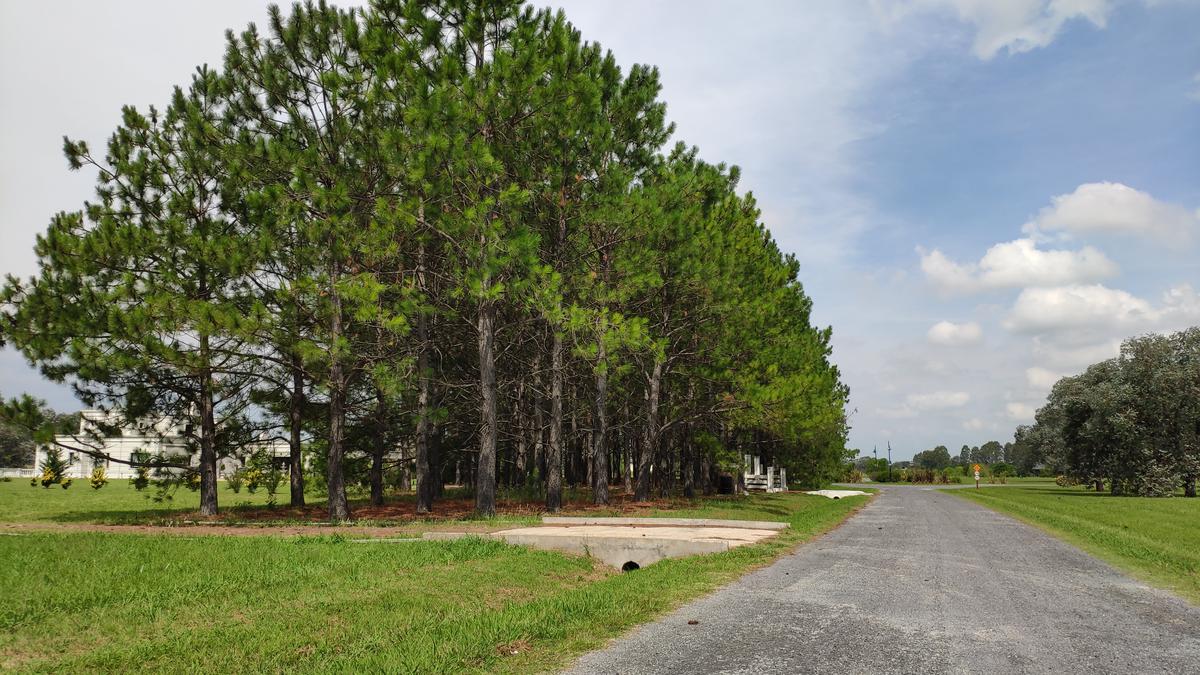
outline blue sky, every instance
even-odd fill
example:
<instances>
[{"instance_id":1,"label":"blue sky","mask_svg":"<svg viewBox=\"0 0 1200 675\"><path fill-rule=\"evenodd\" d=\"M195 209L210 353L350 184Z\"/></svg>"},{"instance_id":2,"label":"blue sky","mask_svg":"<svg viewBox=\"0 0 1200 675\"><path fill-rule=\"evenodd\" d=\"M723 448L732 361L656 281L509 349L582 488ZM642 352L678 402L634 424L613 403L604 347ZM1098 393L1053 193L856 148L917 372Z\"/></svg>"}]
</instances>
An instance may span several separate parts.
<instances>
[{"instance_id":1,"label":"blue sky","mask_svg":"<svg viewBox=\"0 0 1200 675\"><path fill-rule=\"evenodd\" d=\"M561 3L586 37L613 49L621 63L656 63L679 139L698 145L704 158L738 164L782 248L798 255L819 323L834 327L835 356L852 391L852 445L867 450L891 442L898 460L927 447L1009 439L1016 424L1028 421L1053 379L1113 354L1124 336L1200 324L1200 2L1184 0L891 0L728 3L571 0ZM122 103L158 103L200 63L220 60L223 29L263 20L265 4L236 1L158 3L148 1L101 5L83 2L3 3L0 14L0 271L26 275L33 270L32 241L55 210L75 207L89 196L92 176L67 173L59 151L63 133L100 143L114 126ZM0 394L32 391L64 409L75 407L68 390L42 381L11 351L0 352Z\"/></svg>"}]
</instances>

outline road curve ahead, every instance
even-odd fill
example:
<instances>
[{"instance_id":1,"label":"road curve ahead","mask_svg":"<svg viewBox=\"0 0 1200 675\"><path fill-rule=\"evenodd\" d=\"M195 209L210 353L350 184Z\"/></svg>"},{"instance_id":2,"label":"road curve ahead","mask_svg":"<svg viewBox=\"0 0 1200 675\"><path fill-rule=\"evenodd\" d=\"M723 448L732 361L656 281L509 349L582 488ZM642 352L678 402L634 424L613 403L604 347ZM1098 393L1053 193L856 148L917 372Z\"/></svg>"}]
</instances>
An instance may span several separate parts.
<instances>
[{"instance_id":1,"label":"road curve ahead","mask_svg":"<svg viewBox=\"0 0 1200 675\"><path fill-rule=\"evenodd\" d=\"M881 486L882 494L839 529L802 547L799 551L580 659L570 673L925 673L1200 673L1200 609L1127 577L1102 562L1027 525L960 498L925 487Z\"/></svg>"}]
</instances>

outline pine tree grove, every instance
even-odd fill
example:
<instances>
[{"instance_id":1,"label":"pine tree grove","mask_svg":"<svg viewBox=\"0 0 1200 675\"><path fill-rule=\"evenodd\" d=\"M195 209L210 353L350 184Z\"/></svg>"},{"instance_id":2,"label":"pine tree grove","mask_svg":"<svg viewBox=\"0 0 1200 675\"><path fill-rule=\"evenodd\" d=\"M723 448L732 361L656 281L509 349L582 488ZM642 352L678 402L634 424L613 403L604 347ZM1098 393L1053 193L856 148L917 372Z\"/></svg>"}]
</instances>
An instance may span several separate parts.
<instances>
[{"instance_id":1,"label":"pine tree grove","mask_svg":"<svg viewBox=\"0 0 1200 675\"><path fill-rule=\"evenodd\" d=\"M538 492L551 512L561 506L565 486L584 486L598 504L618 485L641 501L662 494L713 492L719 472L740 470L742 453L758 454L812 485L837 476L845 443L847 390L830 358L830 330L813 327L796 260L778 249L734 167L704 162L694 147L667 144L673 133L654 67L619 68L612 54L585 40L561 12L534 9L517 0L376 0L365 10L342 10L320 2L272 10L268 26L229 33L222 67L200 68L163 111L128 108L101 157L80 140L64 143L70 166L97 172L96 200L56 216L38 241L39 275L5 283L0 335L52 379L70 382L87 404L118 412L131 423L163 416L184 420L195 459L160 460L200 468L203 513L216 513L217 461L267 433L291 446L292 504L303 504L305 491L327 493L331 520L352 518L347 488L362 483L377 504L384 499L385 475L415 478L417 512L435 511L442 484L458 481L472 488L479 514L492 514L505 488ZM1190 452L1164 444L1157 452Z\"/></svg>"}]
</instances>

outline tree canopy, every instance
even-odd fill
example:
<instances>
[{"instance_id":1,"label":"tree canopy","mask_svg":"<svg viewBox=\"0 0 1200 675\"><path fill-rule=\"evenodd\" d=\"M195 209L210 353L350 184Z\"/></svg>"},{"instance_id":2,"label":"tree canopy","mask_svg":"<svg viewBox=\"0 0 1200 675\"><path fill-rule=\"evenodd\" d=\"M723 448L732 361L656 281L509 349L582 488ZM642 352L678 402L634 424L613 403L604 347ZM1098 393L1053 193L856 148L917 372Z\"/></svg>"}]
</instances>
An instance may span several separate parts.
<instances>
[{"instance_id":1,"label":"tree canopy","mask_svg":"<svg viewBox=\"0 0 1200 675\"><path fill-rule=\"evenodd\" d=\"M1169 335L1146 335L1124 341L1118 357L1092 365L1079 375L1060 379L1053 387L1044 406L1037 411L1034 425L1018 429L1017 442L1033 455L1044 457L1075 480L1096 485L1097 490L1107 483L1112 493L1148 496L1169 496L1182 485L1187 496L1194 497L1200 468L1200 328L1193 328Z\"/></svg>"}]
</instances>

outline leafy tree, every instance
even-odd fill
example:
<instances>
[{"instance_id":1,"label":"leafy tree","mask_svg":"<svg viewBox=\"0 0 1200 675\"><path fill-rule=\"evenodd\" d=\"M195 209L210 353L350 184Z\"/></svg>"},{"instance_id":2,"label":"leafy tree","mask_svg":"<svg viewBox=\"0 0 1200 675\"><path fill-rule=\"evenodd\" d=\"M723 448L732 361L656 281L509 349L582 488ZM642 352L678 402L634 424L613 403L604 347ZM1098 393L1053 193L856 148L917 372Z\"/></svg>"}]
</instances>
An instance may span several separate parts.
<instances>
[{"instance_id":1,"label":"leafy tree","mask_svg":"<svg viewBox=\"0 0 1200 675\"><path fill-rule=\"evenodd\" d=\"M949 451L945 446L939 445L933 449L924 451L916 454L913 459L913 463L920 467L928 469L940 470L949 466L951 462Z\"/></svg>"},{"instance_id":2,"label":"leafy tree","mask_svg":"<svg viewBox=\"0 0 1200 675\"><path fill-rule=\"evenodd\" d=\"M1129 493L1145 496L1169 496L1182 484L1187 495L1193 495L1198 463L1196 454L1197 418L1196 392L1197 330L1193 328L1170 336L1147 335L1125 341L1119 357L1091 366L1080 376L1064 378L1053 387L1045 406L1038 410L1034 426L1018 430L1013 452L1026 452L1064 469L1073 479L1092 484L1099 491L1107 481L1113 494Z\"/></svg>"}]
</instances>

